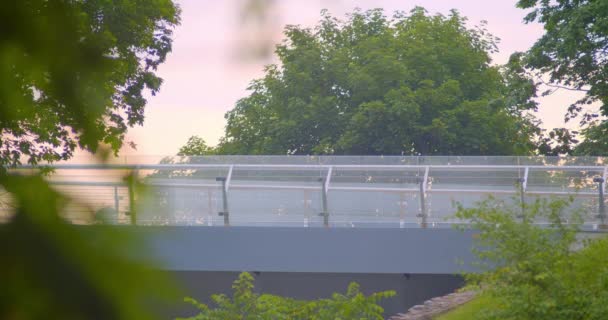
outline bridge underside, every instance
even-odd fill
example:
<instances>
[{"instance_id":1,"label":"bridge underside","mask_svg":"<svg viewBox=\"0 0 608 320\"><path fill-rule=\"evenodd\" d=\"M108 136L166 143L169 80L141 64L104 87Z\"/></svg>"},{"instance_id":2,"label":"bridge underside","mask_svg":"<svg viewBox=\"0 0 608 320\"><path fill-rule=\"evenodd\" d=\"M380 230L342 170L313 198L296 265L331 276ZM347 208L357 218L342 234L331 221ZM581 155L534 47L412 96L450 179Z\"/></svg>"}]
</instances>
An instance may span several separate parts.
<instances>
[{"instance_id":1,"label":"bridge underside","mask_svg":"<svg viewBox=\"0 0 608 320\"><path fill-rule=\"evenodd\" d=\"M470 251L475 232L471 231L463 232L450 229L388 228L333 228L229 227L225 228L203 227L126 227L146 237L156 258L162 261L164 270L168 271L182 283L188 295L207 303L212 293L231 293L231 285L241 271L247 271L254 274L256 291L301 299L329 298L333 292L344 292L350 282L354 281L360 284L364 294L392 289L397 292L396 296L382 303L387 315L395 314L435 296L446 294L462 286L463 281L458 272L474 270L469 263L474 259ZM183 316L193 314L196 310L185 305L176 312Z\"/></svg>"},{"instance_id":2,"label":"bridge underside","mask_svg":"<svg viewBox=\"0 0 608 320\"><path fill-rule=\"evenodd\" d=\"M181 227L175 226L153 227L126 227L146 236L150 242L152 251L163 263L163 269L177 271L235 271L351 273L397 274L450 274L474 270L469 263L474 259L471 250L475 231L462 231L446 228L423 229L419 228L349 228L230 227L221 228L209 227Z\"/></svg>"}]
</instances>

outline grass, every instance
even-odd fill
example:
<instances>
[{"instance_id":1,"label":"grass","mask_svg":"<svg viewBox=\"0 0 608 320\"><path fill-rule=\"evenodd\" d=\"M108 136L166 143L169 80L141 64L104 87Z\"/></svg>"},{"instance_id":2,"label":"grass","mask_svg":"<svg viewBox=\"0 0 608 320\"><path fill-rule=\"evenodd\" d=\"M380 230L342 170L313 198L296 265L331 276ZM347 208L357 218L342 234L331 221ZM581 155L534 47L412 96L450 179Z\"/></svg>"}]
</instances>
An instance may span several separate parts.
<instances>
[{"instance_id":1,"label":"grass","mask_svg":"<svg viewBox=\"0 0 608 320\"><path fill-rule=\"evenodd\" d=\"M487 308L491 306L492 302L490 298L486 296L479 296L474 299L454 309L449 312L439 316L434 320L466 320L475 319L476 315L482 310Z\"/></svg>"}]
</instances>

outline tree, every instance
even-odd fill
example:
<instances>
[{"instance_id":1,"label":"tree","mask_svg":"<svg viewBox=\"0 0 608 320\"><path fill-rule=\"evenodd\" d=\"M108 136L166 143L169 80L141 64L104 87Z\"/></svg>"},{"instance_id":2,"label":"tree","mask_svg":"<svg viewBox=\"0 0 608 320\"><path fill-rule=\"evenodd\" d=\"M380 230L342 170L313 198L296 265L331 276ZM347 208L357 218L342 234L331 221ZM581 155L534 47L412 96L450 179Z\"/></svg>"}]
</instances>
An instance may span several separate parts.
<instances>
[{"instance_id":1,"label":"tree","mask_svg":"<svg viewBox=\"0 0 608 320\"><path fill-rule=\"evenodd\" d=\"M139 1L135 0L55 0L0 1L0 189L5 190L13 209L7 222L0 223L0 319L153 319L167 290L161 274L152 271L152 267L134 256L142 258L142 248L133 244L131 236L110 228L88 226L85 231L62 220L61 215L68 206L79 201L60 194L47 183L42 174L20 175L8 168L25 161L35 165L41 161L51 162L69 158L77 146L94 152L104 143L116 152L122 145L126 128L142 122L145 103L143 93L147 89L154 93L159 90L161 79L155 75L155 70L171 49L171 33L178 21L179 8L170 0Z\"/></svg>"},{"instance_id":2,"label":"tree","mask_svg":"<svg viewBox=\"0 0 608 320\"><path fill-rule=\"evenodd\" d=\"M604 156L608 155L608 139L605 137L608 137L608 121L603 121L589 126L582 131L582 133L585 139L579 144L575 147L574 152L577 155L600 155Z\"/></svg>"},{"instance_id":3,"label":"tree","mask_svg":"<svg viewBox=\"0 0 608 320\"><path fill-rule=\"evenodd\" d=\"M387 291L376 293L366 296L360 291L359 285L353 282L349 284L346 294L334 293L330 299L321 299L313 301L303 301L267 294L258 294L253 291L254 277L245 271L239 275L238 279L234 281L232 298L223 294L213 295L212 299L216 307L210 309L207 305L202 304L191 298L186 298L185 301L190 303L200 310L199 314L193 317L177 319L181 320L205 320L210 319L243 320L245 319L310 320L361 319L383 319L383 308L378 305L379 301L395 296L395 291Z\"/></svg>"},{"instance_id":4,"label":"tree","mask_svg":"<svg viewBox=\"0 0 608 320\"><path fill-rule=\"evenodd\" d=\"M480 260L480 273L467 275L468 283L481 291L482 296L489 297L492 303L476 313L473 319L545 319L549 320L596 319L605 319L608 308L605 302L608 290L608 269L604 267L608 261L608 238L584 239L584 234L580 234L581 213L573 209L572 200L556 199L537 199L523 204L489 198L473 208L466 208L459 206L456 216L469 222L468 228L480 231L475 238L477 245L475 251Z\"/></svg>"},{"instance_id":5,"label":"tree","mask_svg":"<svg viewBox=\"0 0 608 320\"><path fill-rule=\"evenodd\" d=\"M207 145L204 139L198 136L191 136L188 140L185 145L180 148L177 155L180 156L195 156L212 155L216 153L215 148L211 147Z\"/></svg>"},{"instance_id":6,"label":"tree","mask_svg":"<svg viewBox=\"0 0 608 320\"><path fill-rule=\"evenodd\" d=\"M156 69L165 59L171 48L171 34L179 19L179 8L170 0L139 1L131 0L46 1L40 0L4 1L0 6L0 78L0 130L0 166L14 165L24 160L34 164L42 160L48 162L69 158L77 146L95 152L101 142L116 151L122 146L127 127L143 123L146 100L142 94L148 89L153 95L159 90L162 80L155 73Z\"/></svg>"},{"instance_id":7,"label":"tree","mask_svg":"<svg viewBox=\"0 0 608 320\"><path fill-rule=\"evenodd\" d=\"M496 51L496 40L484 28L470 29L465 26L466 19L453 10L449 15L430 15L422 8L416 8L409 13L397 12L389 20L380 9L352 13L346 21L339 20L324 11L320 23L313 29L290 25L285 31L286 40L275 49L281 64L267 66L265 76L252 82L250 95L238 101L234 109L226 113L227 127L218 151L227 154L450 154L476 155L527 154L534 150L533 138L538 132L535 120L524 113L537 107L531 99L536 93L534 83L511 70L517 66L491 67L489 53Z\"/></svg>"},{"instance_id":8,"label":"tree","mask_svg":"<svg viewBox=\"0 0 608 320\"><path fill-rule=\"evenodd\" d=\"M545 34L525 53L525 67L535 71L539 79L553 90L571 90L585 93L583 98L571 104L565 117L566 121L580 117L580 125L586 128L581 133L585 139L574 153L594 155L607 155L608 151L605 121L600 118L608 116L608 2L601 0L563 0L557 1L521 0L516 4L519 8L530 9L524 21L528 23L536 21L544 24ZM599 102L599 110L591 111L583 107ZM543 75L548 76L548 81L542 81Z\"/></svg>"},{"instance_id":9,"label":"tree","mask_svg":"<svg viewBox=\"0 0 608 320\"><path fill-rule=\"evenodd\" d=\"M542 155L551 156L555 156L566 155L574 153L574 149L579 149L580 145L577 147L578 140L575 135L579 132L573 131L563 128L555 128L547 133L538 143L538 152Z\"/></svg>"}]
</instances>

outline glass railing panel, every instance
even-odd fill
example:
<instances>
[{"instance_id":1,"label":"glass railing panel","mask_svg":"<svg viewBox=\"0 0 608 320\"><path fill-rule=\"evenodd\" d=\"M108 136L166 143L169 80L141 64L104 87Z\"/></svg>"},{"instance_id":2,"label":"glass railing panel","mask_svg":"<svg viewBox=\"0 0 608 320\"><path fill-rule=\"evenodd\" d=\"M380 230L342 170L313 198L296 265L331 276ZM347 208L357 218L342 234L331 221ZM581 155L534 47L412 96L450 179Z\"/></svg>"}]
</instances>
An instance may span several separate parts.
<instances>
[{"instance_id":1,"label":"glass railing panel","mask_svg":"<svg viewBox=\"0 0 608 320\"><path fill-rule=\"evenodd\" d=\"M321 195L322 187L327 176L328 168L316 165L312 166L275 165L271 166L253 165L234 165L229 183L228 202L231 225L263 225L270 226L274 225L293 226L312 226L321 223L323 218L318 215L322 212L322 200Z\"/></svg>"},{"instance_id":2,"label":"glass railing panel","mask_svg":"<svg viewBox=\"0 0 608 320\"><path fill-rule=\"evenodd\" d=\"M560 212L560 218L562 223L570 224L573 223L583 223L584 228L589 229L596 223L597 208L592 206L587 197L559 194L534 194L530 195L526 194L524 197L525 207L528 212L535 210L536 204L538 202L549 204L548 202L563 201L564 206ZM545 216L546 217L537 217L534 221L536 224L549 226L555 222ZM548 214L550 209L545 204L545 213Z\"/></svg>"},{"instance_id":3,"label":"glass railing panel","mask_svg":"<svg viewBox=\"0 0 608 320\"><path fill-rule=\"evenodd\" d=\"M599 215L599 184L604 175L604 167L553 167L549 168L535 167L531 167L528 176L526 194L533 202L535 197L556 198L561 198L571 202L568 208L569 211L576 211L580 213L584 220L585 224L594 224L601 223Z\"/></svg>"},{"instance_id":4,"label":"glass railing panel","mask_svg":"<svg viewBox=\"0 0 608 320\"><path fill-rule=\"evenodd\" d=\"M457 203L466 208L474 207L480 202L486 200L491 196L498 199L509 201L515 198L520 190L520 185L525 173L525 169L513 166L439 166L430 168L428 182L427 198L429 222L436 224L460 222L453 217L457 210Z\"/></svg>"},{"instance_id":5,"label":"glass railing panel","mask_svg":"<svg viewBox=\"0 0 608 320\"><path fill-rule=\"evenodd\" d=\"M424 176L425 168L421 167L387 167L333 166L332 171L331 182L329 186L328 199L328 205L330 213L330 219L333 224L352 227L361 226L389 226L396 227L418 223L420 210L420 187Z\"/></svg>"},{"instance_id":6,"label":"glass railing panel","mask_svg":"<svg viewBox=\"0 0 608 320\"><path fill-rule=\"evenodd\" d=\"M401 227L418 225L420 221L419 215L420 211L419 197L419 193L415 191L392 191L370 190L348 190L330 189L328 194L330 218L330 224L333 226L356 227Z\"/></svg>"},{"instance_id":7,"label":"glass railing panel","mask_svg":"<svg viewBox=\"0 0 608 320\"><path fill-rule=\"evenodd\" d=\"M91 224L106 223L115 224L128 223L129 219L127 215L129 210L128 191L124 178L131 170L124 168L112 168L100 166L81 166L77 165L57 168L45 176L51 187L66 197L68 203L66 208L61 213L64 218L75 224Z\"/></svg>"},{"instance_id":8,"label":"glass railing panel","mask_svg":"<svg viewBox=\"0 0 608 320\"><path fill-rule=\"evenodd\" d=\"M593 178L602 178L604 169L600 167L595 168L591 167L578 168L556 167L549 168L537 167L530 167L527 182L527 192L539 194L548 193L561 194L559 193L572 194L596 194L598 185Z\"/></svg>"},{"instance_id":9,"label":"glass railing panel","mask_svg":"<svg viewBox=\"0 0 608 320\"><path fill-rule=\"evenodd\" d=\"M222 199L222 183L216 179L228 176L229 166L207 166L199 167L188 164L181 167L161 166L154 170L141 170L137 173L145 184L144 192L138 200L137 219L138 224L150 224L155 225L159 224L180 225L202 225L209 226L223 224L223 219L217 215L221 211Z\"/></svg>"},{"instance_id":10,"label":"glass railing panel","mask_svg":"<svg viewBox=\"0 0 608 320\"><path fill-rule=\"evenodd\" d=\"M314 189L281 188L265 189L236 187L231 189L228 195L230 218L230 225L237 226L283 226L306 227L322 226L322 219L319 215L322 210L320 188L314 187Z\"/></svg>"}]
</instances>

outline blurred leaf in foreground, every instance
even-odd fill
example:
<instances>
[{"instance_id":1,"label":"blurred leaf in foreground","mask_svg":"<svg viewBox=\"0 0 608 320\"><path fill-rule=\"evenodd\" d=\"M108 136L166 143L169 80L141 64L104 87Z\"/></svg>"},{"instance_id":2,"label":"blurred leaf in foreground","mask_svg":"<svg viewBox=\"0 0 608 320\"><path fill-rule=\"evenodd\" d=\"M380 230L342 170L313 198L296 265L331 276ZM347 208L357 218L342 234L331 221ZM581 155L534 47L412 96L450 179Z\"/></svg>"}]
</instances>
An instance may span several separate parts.
<instances>
[{"instance_id":1,"label":"blurred leaf in foreground","mask_svg":"<svg viewBox=\"0 0 608 320\"><path fill-rule=\"evenodd\" d=\"M179 22L179 8L170 0L95 0L69 1L23 0L0 2L0 190L9 203L10 216L7 222L0 225L0 319L148 319L159 313L162 307L158 302L171 293L160 277L144 259L145 253L123 229L104 226L73 226L60 218L71 200L55 192L39 174L19 175L7 169L25 161L32 164L69 159L77 147L96 152L104 144L116 153L122 145L127 128L143 122L146 90L155 95L163 81L154 73L171 49L172 31Z\"/></svg>"},{"instance_id":2,"label":"blurred leaf in foreground","mask_svg":"<svg viewBox=\"0 0 608 320\"><path fill-rule=\"evenodd\" d=\"M0 319L150 319L162 309L156 307L164 300L173 297L174 292L167 284L159 272L152 269L149 263L144 264L143 255L137 254L142 248L127 231L105 226L77 226L69 224L59 218L59 212L69 201L51 189L41 177L5 176L2 181L7 190L15 196L16 213L10 222L0 226L0 281L3 285L0 294Z\"/></svg>"}]
</instances>

